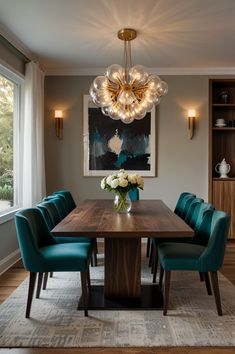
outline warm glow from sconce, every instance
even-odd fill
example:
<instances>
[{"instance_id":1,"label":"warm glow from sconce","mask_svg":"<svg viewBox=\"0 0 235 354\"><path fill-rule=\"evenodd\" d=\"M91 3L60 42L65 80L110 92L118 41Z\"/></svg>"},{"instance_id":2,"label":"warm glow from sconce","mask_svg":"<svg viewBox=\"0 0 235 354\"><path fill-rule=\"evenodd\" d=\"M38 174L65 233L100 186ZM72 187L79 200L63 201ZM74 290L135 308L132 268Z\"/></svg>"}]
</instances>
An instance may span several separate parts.
<instances>
[{"instance_id":1,"label":"warm glow from sconce","mask_svg":"<svg viewBox=\"0 0 235 354\"><path fill-rule=\"evenodd\" d=\"M194 109L190 109L189 111L188 109L188 117L195 117L196 115L196 113Z\"/></svg>"},{"instance_id":2,"label":"warm glow from sconce","mask_svg":"<svg viewBox=\"0 0 235 354\"><path fill-rule=\"evenodd\" d=\"M63 111L61 110L55 110L55 114L54 117L57 118L63 118Z\"/></svg>"},{"instance_id":3,"label":"warm glow from sconce","mask_svg":"<svg viewBox=\"0 0 235 354\"><path fill-rule=\"evenodd\" d=\"M54 114L55 122L55 129L56 135L58 139L62 140L63 136L63 111L61 110L55 110Z\"/></svg>"},{"instance_id":4,"label":"warm glow from sconce","mask_svg":"<svg viewBox=\"0 0 235 354\"><path fill-rule=\"evenodd\" d=\"M190 141L192 139L194 134L195 120L196 113L194 109L190 109L189 111L188 109L188 133Z\"/></svg>"}]
</instances>

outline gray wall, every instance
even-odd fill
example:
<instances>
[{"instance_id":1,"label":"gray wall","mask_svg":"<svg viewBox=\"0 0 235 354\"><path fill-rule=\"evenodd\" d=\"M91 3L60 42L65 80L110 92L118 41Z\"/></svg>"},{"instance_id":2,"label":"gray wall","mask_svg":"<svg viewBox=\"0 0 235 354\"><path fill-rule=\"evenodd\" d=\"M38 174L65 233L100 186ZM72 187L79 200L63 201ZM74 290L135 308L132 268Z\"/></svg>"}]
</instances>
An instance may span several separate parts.
<instances>
[{"instance_id":1,"label":"gray wall","mask_svg":"<svg viewBox=\"0 0 235 354\"><path fill-rule=\"evenodd\" d=\"M152 199L161 198L173 209L179 194L183 191L192 191L207 200L208 150L208 76L166 76L162 78L169 84L169 94L161 101L157 114L157 144L156 148L157 174L154 178L145 178L145 187L141 195L142 199ZM75 76L46 77L45 84L45 140L46 162L47 194L57 189L64 188L71 190L76 200L88 198L113 198L113 194L100 190L100 177L84 177L82 167L83 155L82 140L83 142L82 121L83 117L82 112L83 107L82 100L82 95L87 94L93 77ZM55 135L54 129L53 110L62 108L65 112L63 140L58 140ZM195 108L197 112L196 130L193 140L188 140L187 123L187 110L191 108Z\"/></svg>"},{"instance_id":2,"label":"gray wall","mask_svg":"<svg viewBox=\"0 0 235 354\"><path fill-rule=\"evenodd\" d=\"M0 225L0 261L4 259L4 258L8 256L16 250L18 249L18 242L16 236L15 225L13 220L10 220Z\"/></svg>"}]
</instances>

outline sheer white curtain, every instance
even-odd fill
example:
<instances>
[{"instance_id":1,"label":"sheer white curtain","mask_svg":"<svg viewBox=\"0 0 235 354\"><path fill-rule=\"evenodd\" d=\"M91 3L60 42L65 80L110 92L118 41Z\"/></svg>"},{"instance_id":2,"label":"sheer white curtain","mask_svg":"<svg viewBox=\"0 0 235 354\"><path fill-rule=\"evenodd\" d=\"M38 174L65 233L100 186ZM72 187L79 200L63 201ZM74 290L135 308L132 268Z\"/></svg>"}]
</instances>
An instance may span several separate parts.
<instances>
[{"instance_id":1,"label":"sheer white curtain","mask_svg":"<svg viewBox=\"0 0 235 354\"><path fill-rule=\"evenodd\" d=\"M25 83L24 117L21 128L21 138L20 147L21 151L20 172L21 181L20 186L20 204L24 207L31 207L38 203L45 194L45 173L44 150L44 74L40 68L38 63L32 62L26 64Z\"/></svg>"}]
</instances>

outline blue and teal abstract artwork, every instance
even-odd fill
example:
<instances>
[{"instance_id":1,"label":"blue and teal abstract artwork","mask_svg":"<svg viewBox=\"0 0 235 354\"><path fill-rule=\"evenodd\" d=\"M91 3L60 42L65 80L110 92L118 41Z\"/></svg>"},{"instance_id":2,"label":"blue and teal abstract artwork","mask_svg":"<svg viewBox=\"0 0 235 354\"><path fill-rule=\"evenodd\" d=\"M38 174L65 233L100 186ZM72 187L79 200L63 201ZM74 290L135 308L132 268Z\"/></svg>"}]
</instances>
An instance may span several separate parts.
<instances>
[{"instance_id":1,"label":"blue and teal abstract artwork","mask_svg":"<svg viewBox=\"0 0 235 354\"><path fill-rule=\"evenodd\" d=\"M130 124L126 124L119 120L114 120L102 114L101 110L98 108L88 108L88 126L89 148L89 171L98 171L97 175L100 175L99 171L113 171L123 169L130 171L141 171L142 175L153 175L153 172L155 156L152 156L155 146L151 146L155 143L155 122L153 125L153 121L152 112L147 114L142 120L135 120Z\"/></svg>"}]
</instances>

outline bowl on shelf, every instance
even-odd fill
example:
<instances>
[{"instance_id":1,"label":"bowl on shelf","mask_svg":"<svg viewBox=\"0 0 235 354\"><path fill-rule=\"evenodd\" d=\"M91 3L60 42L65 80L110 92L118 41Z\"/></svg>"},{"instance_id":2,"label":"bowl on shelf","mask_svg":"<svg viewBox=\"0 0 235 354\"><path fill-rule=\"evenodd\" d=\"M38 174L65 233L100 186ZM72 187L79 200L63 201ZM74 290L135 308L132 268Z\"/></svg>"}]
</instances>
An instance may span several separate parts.
<instances>
[{"instance_id":1,"label":"bowl on shelf","mask_svg":"<svg viewBox=\"0 0 235 354\"><path fill-rule=\"evenodd\" d=\"M218 127L224 127L228 124L226 124L224 118L220 118L216 119L216 121L215 126Z\"/></svg>"},{"instance_id":2,"label":"bowl on shelf","mask_svg":"<svg viewBox=\"0 0 235 354\"><path fill-rule=\"evenodd\" d=\"M217 124L216 122L215 127L225 127L228 126L224 123L225 124Z\"/></svg>"}]
</instances>

